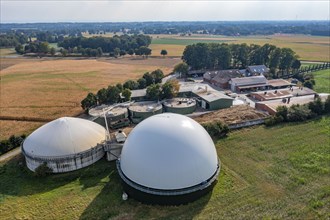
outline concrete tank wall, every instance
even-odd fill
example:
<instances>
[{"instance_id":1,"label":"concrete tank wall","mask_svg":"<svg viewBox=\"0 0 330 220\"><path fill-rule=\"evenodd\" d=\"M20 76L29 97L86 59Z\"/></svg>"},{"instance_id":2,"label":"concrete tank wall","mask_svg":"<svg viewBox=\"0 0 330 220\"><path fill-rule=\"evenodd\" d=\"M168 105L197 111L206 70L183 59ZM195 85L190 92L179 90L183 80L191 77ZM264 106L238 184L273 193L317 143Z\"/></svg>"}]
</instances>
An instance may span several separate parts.
<instances>
[{"instance_id":1,"label":"concrete tank wall","mask_svg":"<svg viewBox=\"0 0 330 220\"><path fill-rule=\"evenodd\" d=\"M167 112L175 113L180 114L189 114L193 113L196 109L196 103L195 105L184 107L173 107L166 105L164 105L164 111Z\"/></svg>"}]
</instances>

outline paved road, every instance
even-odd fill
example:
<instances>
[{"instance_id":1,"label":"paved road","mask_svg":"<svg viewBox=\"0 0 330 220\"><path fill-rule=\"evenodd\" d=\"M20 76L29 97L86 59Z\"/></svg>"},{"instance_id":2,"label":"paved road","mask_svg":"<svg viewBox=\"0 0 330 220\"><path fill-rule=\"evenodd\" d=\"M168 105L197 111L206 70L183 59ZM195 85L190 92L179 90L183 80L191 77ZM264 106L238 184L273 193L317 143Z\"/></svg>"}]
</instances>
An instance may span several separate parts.
<instances>
[{"instance_id":1,"label":"paved road","mask_svg":"<svg viewBox=\"0 0 330 220\"><path fill-rule=\"evenodd\" d=\"M4 155L0 156L0 162L2 162L21 153L21 151L20 147L19 147L15 149L10 151L10 152L5 153Z\"/></svg>"}]
</instances>

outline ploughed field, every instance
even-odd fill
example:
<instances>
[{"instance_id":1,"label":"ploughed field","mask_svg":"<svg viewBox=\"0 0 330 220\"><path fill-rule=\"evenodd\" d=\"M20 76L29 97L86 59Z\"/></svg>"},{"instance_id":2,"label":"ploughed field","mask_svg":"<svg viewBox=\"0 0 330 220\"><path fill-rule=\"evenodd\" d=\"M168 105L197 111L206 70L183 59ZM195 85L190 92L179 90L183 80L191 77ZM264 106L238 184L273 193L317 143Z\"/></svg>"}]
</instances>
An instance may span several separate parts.
<instances>
[{"instance_id":1,"label":"ploughed field","mask_svg":"<svg viewBox=\"0 0 330 220\"><path fill-rule=\"evenodd\" d=\"M294 219L328 219L330 211L329 144L330 116L325 116L314 120L300 123L288 123L268 128L261 126L233 131L227 138L215 140L218 155L222 163L219 181L211 193L194 202L187 205L165 207L159 206L144 205L130 198L126 201L121 201L122 189L117 171L114 162L110 163L104 159L89 167L74 172L53 175L42 178L36 178L25 166L20 156L0 165L0 207L1 219L147 219Z\"/></svg>"},{"instance_id":2,"label":"ploughed field","mask_svg":"<svg viewBox=\"0 0 330 220\"><path fill-rule=\"evenodd\" d=\"M1 83L0 92L1 96L0 103L0 116L23 117L30 117L40 119L47 119L51 120L64 116L73 116L82 112L80 101L90 92L96 92L100 89L116 83L122 83L129 79L136 79L142 76L145 72L160 69L166 74L172 71L175 64L180 61L177 59L164 59L160 58L138 59L126 58L118 60L105 58L97 59L52 59L48 58L38 59L15 59L1 58ZM38 123L9 122L0 120L0 139L6 138L14 134L27 133L41 125Z\"/></svg>"}]
</instances>

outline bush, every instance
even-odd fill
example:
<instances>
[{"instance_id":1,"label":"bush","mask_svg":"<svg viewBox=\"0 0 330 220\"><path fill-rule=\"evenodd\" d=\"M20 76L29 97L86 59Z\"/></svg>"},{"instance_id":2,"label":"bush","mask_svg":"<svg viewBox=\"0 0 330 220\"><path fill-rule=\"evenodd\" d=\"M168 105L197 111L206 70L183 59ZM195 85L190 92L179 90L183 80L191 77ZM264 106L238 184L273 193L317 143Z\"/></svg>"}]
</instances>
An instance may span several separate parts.
<instances>
[{"instance_id":1,"label":"bush","mask_svg":"<svg viewBox=\"0 0 330 220\"><path fill-rule=\"evenodd\" d=\"M52 169L48 167L46 162L43 162L42 164L38 166L35 170L35 176L40 177L44 177L48 175L54 171Z\"/></svg>"},{"instance_id":2,"label":"bush","mask_svg":"<svg viewBox=\"0 0 330 220\"><path fill-rule=\"evenodd\" d=\"M324 112L325 114L329 114L330 112L330 94L325 101L324 106Z\"/></svg>"},{"instance_id":3,"label":"bush","mask_svg":"<svg viewBox=\"0 0 330 220\"><path fill-rule=\"evenodd\" d=\"M276 117L281 117L282 119L282 121L287 121L288 108L285 106L278 106L276 109Z\"/></svg>"},{"instance_id":4,"label":"bush","mask_svg":"<svg viewBox=\"0 0 330 220\"><path fill-rule=\"evenodd\" d=\"M24 135L20 136L16 136L12 135L8 140L2 140L0 143L0 155L4 154L15 148L19 147L25 138L26 136Z\"/></svg>"},{"instance_id":5,"label":"bush","mask_svg":"<svg viewBox=\"0 0 330 220\"><path fill-rule=\"evenodd\" d=\"M288 121L294 122L297 121L304 121L314 116L314 115L310 109L305 105L293 105L289 108L287 118L288 116Z\"/></svg>"},{"instance_id":6,"label":"bush","mask_svg":"<svg viewBox=\"0 0 330 220\"><path fill-rule=\"evenodd\" d=\"M323 112L323 108L324 110L323 104L320 98L318 97L317 99L312 102L311 101L308 105L308 108L314 113L318 115L321 115Z\"/></svg>"},{"instance_id":7,"label":"bush","mask_svg":"<svg viewBox=\"0 0 330 220\"><path fill-rule=\"evenodd\" d=\"M210 135L210 136L215 137L223 137L227 136L227 135L229 131L229 127L225 124L224 124L219 121L214 121L216 122L204 123L202 125L205 129Z\"/></svg>"},{"instance_id":8,"label":"bush","mask_svg":"<svg viewBox=\"0 0 330 220\"><path fill-rule=\"evenodd\" d=\"M268 126L272 126L280 123L284 121L283 117L280 115L278 116L273 116L269 118L268 117L265 121L265 125Z\"/></svg>"}]
</instances>

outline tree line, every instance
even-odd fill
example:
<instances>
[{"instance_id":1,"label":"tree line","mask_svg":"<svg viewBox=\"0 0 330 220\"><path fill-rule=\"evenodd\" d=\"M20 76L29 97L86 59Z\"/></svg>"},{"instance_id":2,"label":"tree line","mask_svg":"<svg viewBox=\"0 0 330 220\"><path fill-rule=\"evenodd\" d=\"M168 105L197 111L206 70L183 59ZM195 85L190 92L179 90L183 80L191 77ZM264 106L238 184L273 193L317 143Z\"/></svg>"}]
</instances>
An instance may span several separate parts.
<instances>
[{"instance_id":1,"label":"tree line","mask_svg":"<svg viewBox=\"0 0 330 220\"><path fill-rule=\"evenodd\" d=\"M137 80L128 80L122 84L110 85L106 88L99 89L96 94L92 93L88 93L86 97L81 101L81 107L86 111L91 108L97 105L106 104L113 104L118 103L124 101L129 101L131 98L132 90L142 89L146 89L146 99L151 100L156 100L169 99L175 97L179 91L180 86L177 80L170 80L161 85L164 74L160 68L151 72L146 72L142 77Z\"/></svg>"},{"instance_id":2,"label":"tree line","mask_svg":"<svg viewBox=\"0 0 330 220\"><path fill-rule=\"evenodd\" d=\"M28 37L26 35L22 34L10 33L12 34L0 35L0 47L14 47L18 45L27 43L28 41Z\"/></svg>"},{"instance_id":3,"label":"tree line","mask_svg":"<svg viewBox=\"0 0 330 220\"><path fill-rule=\"evenodd\" d=\"M136 34L140 33L149 34L209 34L233 36L260 35L270 35L278 33L297 34L306 34L322 36L330 36L329 22L326 20L322 21L211 21L193 22L195 21L185 22L121 22L75 23L66 22L56 23L37 23L15 24L1 24L1 33L10 33L14 30L35 37L38 32L48 32L55 36L65 35L76 36L80 35L83 32L88 32L91 34L98 34L120 32L130 34Z\"/></svg>"},{"instance_id":4,"label":"tree line","mask_svg":"<svg viewBox=\"0 0 330 220\"><path fill-rule=\"evenodd\" d=\"M276 69L282 70L299 69L301 64L295 52L289 48L279 48L270 44L265 44L262 46L254 44L248 45L244 43L242 44L228 44L224 43L220 44L216 43L196 43L198 44L188 45L184 50L182 59L194 70L205 69L233 69L231 68L243 69L251 65L261 65L263 64L267 66L275 73Z\"/></svg>"},{"instance_id":5,"label":"tree line","mask_svg":"<svg viewBox=\"0 0 330 220\"><path fill-rule=\"evenodd\" d=\"M151 42L151 36L143 35L139 35L134 35L130 36L128 35L124 35L118 36L116 35L112 37L92 37L88 38L84 37L66 37L63 41L58 43L58 46L64 48L68 50L75 48L79 49L84 47L84 49L89 48L94 49L101 48L103 52L110 53L114 53L117 48L121 51L125 51L127 53L130 51L134 51L142 47L148 47Z\"/></svg>"}]
</instances>

